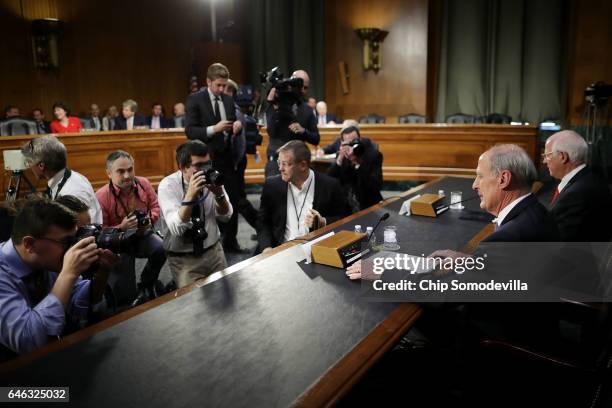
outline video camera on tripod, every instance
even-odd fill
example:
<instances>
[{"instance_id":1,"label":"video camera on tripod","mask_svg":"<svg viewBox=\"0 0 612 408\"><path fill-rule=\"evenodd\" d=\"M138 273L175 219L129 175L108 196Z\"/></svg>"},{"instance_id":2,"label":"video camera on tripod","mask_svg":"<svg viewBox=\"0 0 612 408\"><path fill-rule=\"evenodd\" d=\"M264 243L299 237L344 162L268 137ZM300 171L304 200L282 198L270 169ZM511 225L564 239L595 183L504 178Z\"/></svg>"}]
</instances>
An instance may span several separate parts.
<instances>
[{"instance_id":1,"label":"video camera on tripod","mask_svg":"<svg viewBox=\"0 0 612 408\"><path fill-rule=\"evenodd\" d=\"M36 189L24 174L24 171L28 169L25 158L20 150L4 150L3 153L4 166L6 171L10 171L11 173L5 199L7 201L15 201L19 194L22 178L30 189L32 193L36 193Z\"/></svg>"}]
</instances>

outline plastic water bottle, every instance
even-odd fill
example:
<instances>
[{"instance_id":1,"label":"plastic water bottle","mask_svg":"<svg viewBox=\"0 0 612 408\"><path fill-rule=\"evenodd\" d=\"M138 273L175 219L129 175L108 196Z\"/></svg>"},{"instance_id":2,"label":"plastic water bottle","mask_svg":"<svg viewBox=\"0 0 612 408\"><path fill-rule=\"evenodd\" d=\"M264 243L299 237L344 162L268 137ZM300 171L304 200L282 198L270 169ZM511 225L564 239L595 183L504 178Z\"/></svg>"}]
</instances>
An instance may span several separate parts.
<instances>
[{"instance_id":1,"label":"plastic water bottle","mask_svg":"<svg viewBox=\"0 0 612 408\"><path fill-rule=\"evenodd\" d=\"M444 190L439 190L438 193L439 196L444 197L445 197L445 193Z\"/></svg>"},{"instance_id":2,"label":"plastic water bottle","mask_svg":"<svg viewBox=\"0 0 612 408\"><path fill-rule=\"evenodd\" d=\"M355 225L354 230L354 232L358 233L362 233L361 225Z\"/></svg>"},{"instance_id":3,"label":"plastic water bottle","mask_svg":"<svg viewBox=\"0 0 612 408\"><path fill-rule=\"evenodd\" d=\"M369 226L366 229L366 234L367 232L368 239L372 246L376 245L376 238L377 237L373 236L373 227Z\"/></svg>"}]
</instances>

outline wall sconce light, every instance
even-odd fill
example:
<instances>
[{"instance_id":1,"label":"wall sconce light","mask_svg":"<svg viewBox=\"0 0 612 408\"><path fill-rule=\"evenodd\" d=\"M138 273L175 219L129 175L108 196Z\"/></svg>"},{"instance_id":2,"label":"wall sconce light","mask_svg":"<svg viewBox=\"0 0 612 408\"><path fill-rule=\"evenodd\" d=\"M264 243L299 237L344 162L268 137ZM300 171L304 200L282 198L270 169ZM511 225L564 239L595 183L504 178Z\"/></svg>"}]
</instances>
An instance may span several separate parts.
<instances>
[{"instance_id":1,"label":"wall sconce light","mask_svg":"<svg viewBox=\"0 0 612 408\"><path fill-rule=\"evenodd\" d=\"M45 70L59 69L59 38L62 28L62 21L55 19L39 19L32 21L32 36L33 58L35 68Z\"/></svg>"},{"instance_id":2,"label":"wall sconce light","mask_svg":"<svg viewBox=\"0 0 612 408\"><path fill-rule=\"evenodd\" d=\"M354 31L363 42L363 66L365 70L372 69L376 74L382 65L382 53L380 49L380 45L389 33L388 31L383 30L376 28L359 28Z\"/></svg>"}]
</instances>

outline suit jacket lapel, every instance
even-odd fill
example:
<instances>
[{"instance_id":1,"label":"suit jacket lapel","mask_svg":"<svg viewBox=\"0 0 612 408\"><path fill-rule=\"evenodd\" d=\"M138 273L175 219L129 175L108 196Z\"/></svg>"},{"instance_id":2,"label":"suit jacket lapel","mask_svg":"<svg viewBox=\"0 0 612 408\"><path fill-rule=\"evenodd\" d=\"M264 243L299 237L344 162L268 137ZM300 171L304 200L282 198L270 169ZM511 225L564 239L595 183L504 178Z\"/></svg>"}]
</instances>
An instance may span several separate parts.
<instances>
[{"instance_id":1,"label":"suit jacket lapel","mask_svg":"<svg viewBox=\"0 0 612 408\"><path fill-rule=\"evenodd\" d=\"M203 92L204 101L204 105L208 112L209 118L205 118L206 122L213 121L214 123L214 117L215 117L213 108L209 93L208 88L205 88ZM216 123L211 124L215 126Z\"/></svg>"},{"instance_id":2,"label":"suit jacket lapel","mask_svg":"<svg viewBox=\"0 0 612 408\"><path fill-rule=\"evenodd\" d=\"M533 200L537 200L534 194L530 194L530 195L517 204L504 219L500 227L502 226L520 214L523 210L523 209L532 204Z\"/></svg>"},{"instance_id":3,"label":"suit jacket lapel","mask_svg":"<svg viewBox=\"0 0 612 408\"><path fill-rule=\"evenodd\" d=\"M288 184L279 177L278 180L279 184L278 189L277 199L279 200L278 211L278 215L279 219L278 221L279 229L281 229L281 236L276 238L278 238L280 243L283 239L283 235L286 227L287 219L287 204Z\"/></svg>"},{"instance_id":4,"label":"suit jacket lapel","mask_svg":"<svg viewBox=\"0 0 612 408\"><path fill-rule=\"evenodd\" d=\"M314 191L313 208L318 211L321 212L322 203L323 197L323 193L321 184L321 180L320 176L317 172L313 170L314 174Z\"/></svg>"}]
</instances>

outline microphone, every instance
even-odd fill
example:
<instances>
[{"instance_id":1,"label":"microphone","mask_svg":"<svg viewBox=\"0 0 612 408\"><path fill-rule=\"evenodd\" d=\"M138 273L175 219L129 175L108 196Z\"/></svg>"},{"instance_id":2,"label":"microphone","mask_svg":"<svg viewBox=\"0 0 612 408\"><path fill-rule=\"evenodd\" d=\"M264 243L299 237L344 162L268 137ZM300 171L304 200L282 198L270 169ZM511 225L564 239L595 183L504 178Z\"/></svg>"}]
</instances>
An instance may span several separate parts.
<instances>
[{"instance_id":1,"label":"microphone","mask_svg":"<svg viewBox=\"0 0 612 408\"><path fill-rule=\"evenodd\" d=\"M375 236L376 229L377 229L381 222L386 220L389 218L390 214L387 212L382 215L373 229L371 234L368 240L368 244L369 244L373 236Z\"/></svg>"},{"instance_id":2,"label":"microphone","mask_svg":"<svg viewBox=\"0 0 612 408\"><path fill-rule=\"evenodd\" d=\"M456 202L449 203L448 205L443 205L434 209L438 212L438 210L444 211L451 207L450 206L458 204L461 204L465 202L473 200L480 197L477 195L476 195L463 200Z\"/></svg>"}]
</instances>

